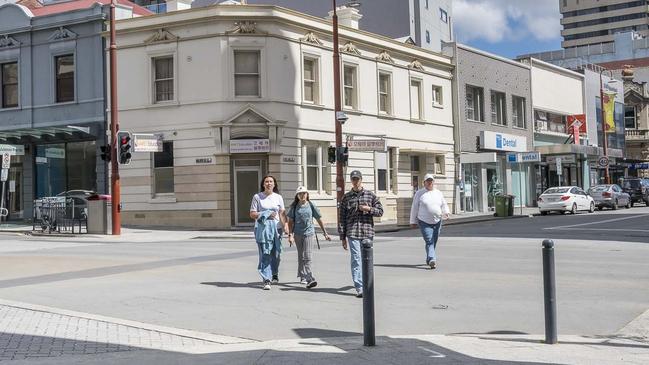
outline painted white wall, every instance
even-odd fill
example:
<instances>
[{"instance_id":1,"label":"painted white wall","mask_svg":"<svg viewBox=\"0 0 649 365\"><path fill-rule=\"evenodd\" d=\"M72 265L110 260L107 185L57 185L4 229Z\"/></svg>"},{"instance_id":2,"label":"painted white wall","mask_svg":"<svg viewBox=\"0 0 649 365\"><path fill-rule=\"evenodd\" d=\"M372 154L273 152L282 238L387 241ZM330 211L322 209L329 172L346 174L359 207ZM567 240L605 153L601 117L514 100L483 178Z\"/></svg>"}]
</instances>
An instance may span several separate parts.
<instances>
[{"instance_id":1,"label":"painted white wall","mask_svg":"<svg viewBox=\"0 0 649 365\"><path fill-rule=\"evenodd\" d=\"M571 71L560 69L556 66L550 65L545 65L535 60L532 65L531 75L532 83L532 101L534 109L540 109L566 115L580 114L584 114L583 85L583 76Z\"/></svg>"}]
</instances>

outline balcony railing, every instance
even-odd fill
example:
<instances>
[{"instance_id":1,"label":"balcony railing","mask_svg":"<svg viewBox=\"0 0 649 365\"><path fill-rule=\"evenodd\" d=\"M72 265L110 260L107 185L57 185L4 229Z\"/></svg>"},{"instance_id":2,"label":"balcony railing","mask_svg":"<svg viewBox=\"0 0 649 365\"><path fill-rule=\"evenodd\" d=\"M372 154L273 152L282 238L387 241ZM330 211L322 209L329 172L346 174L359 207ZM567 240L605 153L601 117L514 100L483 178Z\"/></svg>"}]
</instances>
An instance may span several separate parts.
<instances>
[{"instance_id":1,"label":"balcony railing","mask_svg":"<svg viewBox=\"0 0 649 365\"><path fill-rule=\"evenodd\" d=\"M627 141L640 140L649 140L649 129L626 129L625 132L625 138Z\"/></svg>"},{"instance_id":2,"label":"balcony railing","mask_svg":"<svg viewBox=\"0 0 649 365\"><path fill-rule=\"evenodd\" d=\"M153 12L158 14L167 12L167 4L165 3L159 3L157 4L152 4L144 6L147 9Z\"/></svg>"}]
</instances>

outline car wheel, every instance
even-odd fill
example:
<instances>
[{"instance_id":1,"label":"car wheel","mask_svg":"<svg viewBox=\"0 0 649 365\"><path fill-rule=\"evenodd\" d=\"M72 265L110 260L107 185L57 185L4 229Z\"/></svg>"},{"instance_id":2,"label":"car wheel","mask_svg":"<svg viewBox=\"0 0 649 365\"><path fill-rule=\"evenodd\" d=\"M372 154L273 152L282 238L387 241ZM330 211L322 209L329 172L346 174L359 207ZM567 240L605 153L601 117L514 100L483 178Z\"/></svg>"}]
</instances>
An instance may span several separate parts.
<instances>
[{"instance_id":1,"label":"car wheel","mask_svg":"<svg viewBox=\"0 0 649 365\"><path fill-rule=\"evenodd\" d=\"M617 200L615 201L614 202L612 206L612 210L617 210L618 208L618 202Z\"/></svg>"},{"instance_id":2,"label":"car wheel","mask_svg":"<svg viewBox=\"0 0 649 365\"><path fill-rule=\"evenodd\" d=\"M603 209L603 206L599 206L596 208L600 211L604 210Z\"/></svg>"},{"instance_id":3,"label":"car wheel","mask_svg":"<svg viewBox=\"0 0 649 365\"><path fill-rule=\"evenodd\" d=\"M635 202L631 200L629 200L630 207L633 207Z\"/></svg>"},{"instance_id":4,"label":"car wheel","mask_svg":"<svg viewBox=\"0 0 649 365\"><path fill-rule=\"evenodd\" d=\"M572 215L576 215L577 213L577 204L575 203L574 202L571 210L571 213Z\"/></svg>"},{"instance_id":5,"label":"car wheel","mask_svg":"<svg viewBox=\"0 0 649 365\"><path fill-rule=\"evenodd\" d=\"M595 206L593 202L590 203L589 213L593 213L595 210Z\"/></svg>"},{"instance_id":6,"label":"car wheel","mask_svg":"<svg viewBox=\"0 0 649 365\"><path fill-rule=\"evenodd\" d=\"M545 216L549 213L546 211L542 211L539 213L543 216Z\"/></svg>"},{"instance_id":7,"label":"car wheel","mask_svg":"<svg viewBox=\"0 0 649 365\"><path fill-rule=\"evenodd\" d=\"M627 200L627 203L625 207L626 209L630 209L631 208L631 204L629 200Z\"/></svg>"}]
</instances>

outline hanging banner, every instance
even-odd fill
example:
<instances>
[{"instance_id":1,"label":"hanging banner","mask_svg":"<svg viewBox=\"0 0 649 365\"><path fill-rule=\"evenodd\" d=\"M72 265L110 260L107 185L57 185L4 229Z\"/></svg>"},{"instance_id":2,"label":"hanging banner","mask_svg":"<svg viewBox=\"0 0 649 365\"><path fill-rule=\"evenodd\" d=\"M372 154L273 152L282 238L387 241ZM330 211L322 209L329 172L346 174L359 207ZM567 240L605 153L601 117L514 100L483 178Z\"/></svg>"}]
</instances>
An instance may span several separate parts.
<instances>
[{"instance_id":1,"label":"hanging banner","mask_svg":"<svg viewBox=\"0 0 649 365\"><path fill-rule=\"evenodd\" d=\"M604 111L604 115L605 129L606 133L615 133L614 107L615 101L615 97L616 93L605 91L603 99Z\"/></svg>"}]
</instances>

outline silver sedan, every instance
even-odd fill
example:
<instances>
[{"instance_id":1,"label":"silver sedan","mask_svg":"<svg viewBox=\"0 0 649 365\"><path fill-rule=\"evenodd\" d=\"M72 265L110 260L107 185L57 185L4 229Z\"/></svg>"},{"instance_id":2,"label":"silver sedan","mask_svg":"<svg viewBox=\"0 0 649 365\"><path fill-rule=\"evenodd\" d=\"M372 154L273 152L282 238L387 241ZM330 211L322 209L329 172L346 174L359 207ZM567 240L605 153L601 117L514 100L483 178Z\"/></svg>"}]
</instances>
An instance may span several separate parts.
<instances>
[{"instance_id":1,"label":"silver sedan","mask_svg":"<svg viewBox=\"0 0 649 365\"><path fill-rule=\"evenodd\" d=\"M593 198L598 209L601 210L606 207L616 210L621 206L628 208L632 207L629 194L625 193L617 184L605 184L603 185L597 185L589 189L589 193Z\"/></svg>"}]
</instances>

